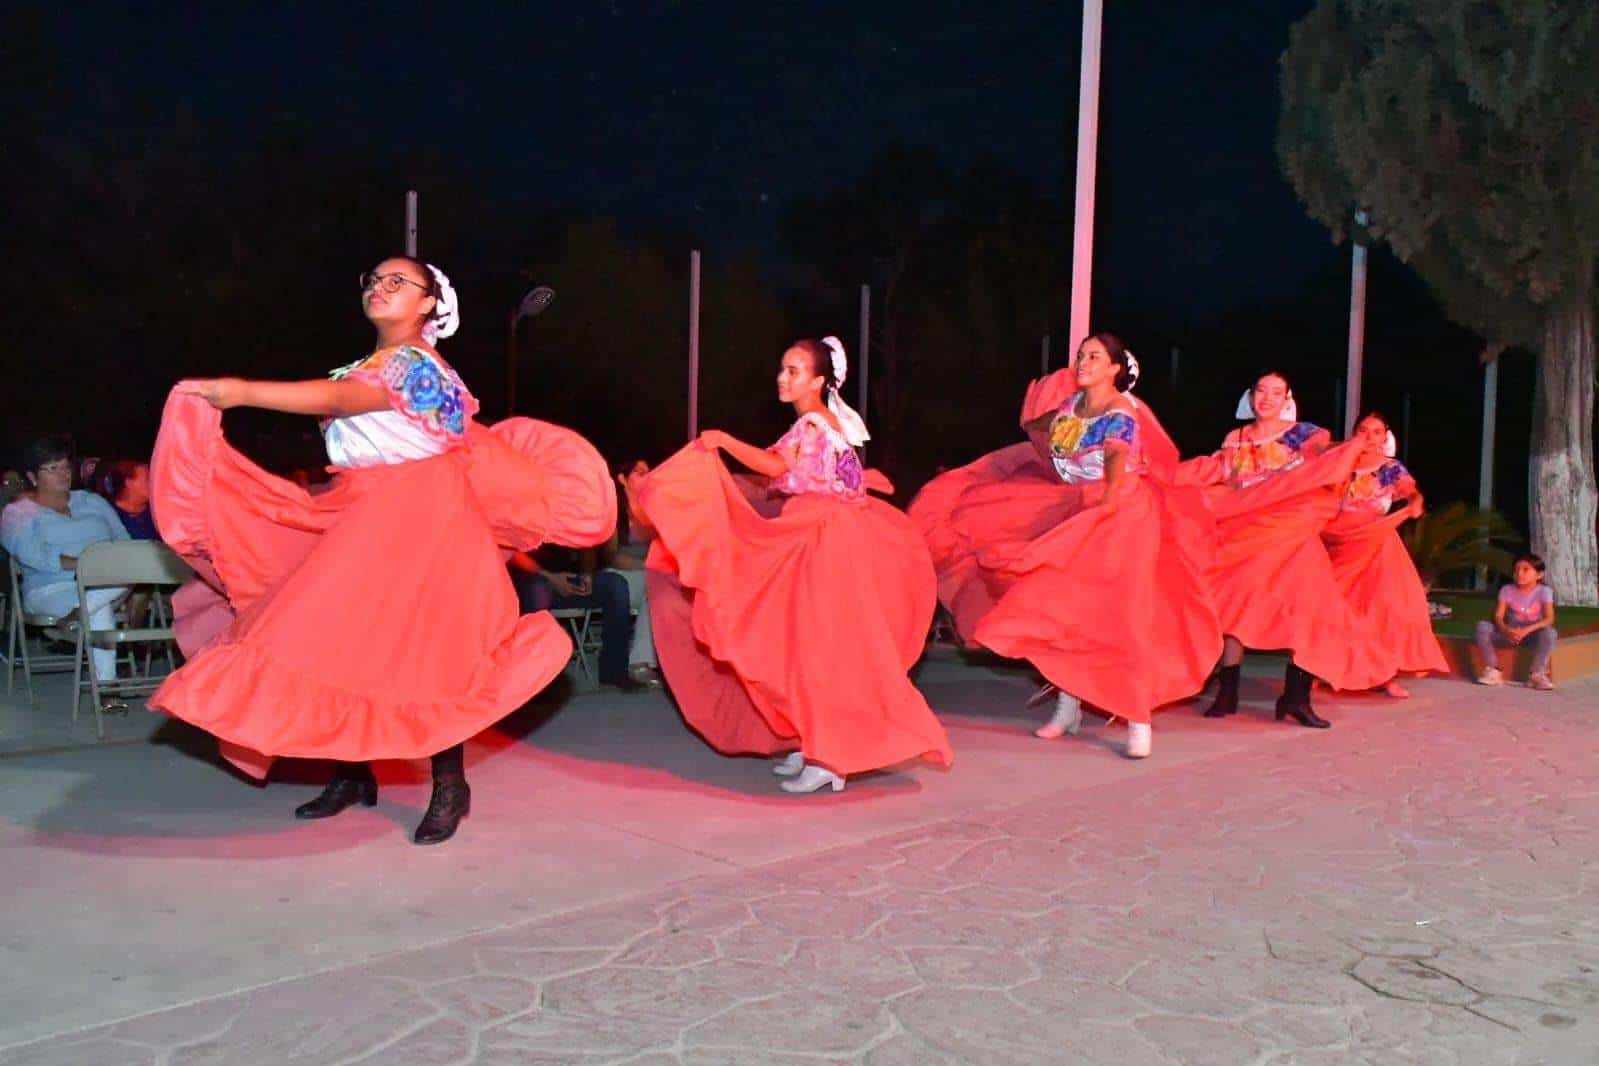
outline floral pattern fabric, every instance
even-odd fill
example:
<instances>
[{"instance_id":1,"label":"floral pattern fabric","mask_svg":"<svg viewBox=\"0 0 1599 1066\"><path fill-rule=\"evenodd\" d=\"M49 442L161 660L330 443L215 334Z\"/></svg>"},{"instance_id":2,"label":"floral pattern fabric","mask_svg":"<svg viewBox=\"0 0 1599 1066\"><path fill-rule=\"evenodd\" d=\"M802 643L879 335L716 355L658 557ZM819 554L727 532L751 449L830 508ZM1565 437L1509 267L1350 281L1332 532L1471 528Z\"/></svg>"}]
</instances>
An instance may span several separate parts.
<instances>
[{"instance_id":1,"label":"floral pattern fabric","mask_svg":"<svg viewBox=\"0 0 1599 1066\"><path fill-rule=\"evenodd\" d=\"M1127 412L1114 409L1092 417L1084 417L1076 412L1076 396L1063 406L1050 424L1048 439L1053 464L1058 475L1069 484L1102 479L1108 452L1123 449L1137 455L1138 430L1136 417Z\"/></svg>"},{"instance_id":2,"label":"floral pattern fabric","mask_svg":"<svg viewBox=\"0 0 1599 1066\"><path fill-rule=\"evenodd\" d=\"M1263 439L1245 436L1253 427L1246 427L1229 433L1222 446L1221 455L1226 472L1226 481L1232 488L1245 488L1259 483L1276 474L1293 469L1304 462L1304 445L1323 430L1309 422L1297 422L1272 437Z\"/></svg>"},{"instance_id":3,"label":"floral pattern fabric","mask_svg":"<svg viewBox=\"0 0 1599 1066\"><path fill-rule=\"evenodd\" d=\"M405 416L436 439L454 442L464 436L468 422L478 411L479 405L456 372L435 355L414 346L403 345L377 352L365 359L332 372L331 377L338 379L349 377L379 383L388 392L393 410Z\"/></svg>"},{"instance_id":4,"label":"floral pattern fabric","mask_svg":"<svg viewBox=\"0 0 1599 1066\"><path fill-rule=\"evenodd\" d=\"M1357 469L1347 489L1341 506L1343 510L1371 512L1378 515L1387 514L1395 500L1409 497L1415 493L1415 484L1411 474L1397 459L1387 459L1378 466L1365 470Z\"/></svg>"},{"instance_id":5,"label":"floral pattern fabric","mask_svg":"<svg viewBox=\"0 0 1599 1066\"><path fill-rule=\"evenodd\" d=\"M789 465L788 471L771 481L772 491L788 495L819 493L849 499L865 496L864 471L857 453L821 415L814 412L803 416L768 450L782 457Z\"/></svg>"}]
</instances>

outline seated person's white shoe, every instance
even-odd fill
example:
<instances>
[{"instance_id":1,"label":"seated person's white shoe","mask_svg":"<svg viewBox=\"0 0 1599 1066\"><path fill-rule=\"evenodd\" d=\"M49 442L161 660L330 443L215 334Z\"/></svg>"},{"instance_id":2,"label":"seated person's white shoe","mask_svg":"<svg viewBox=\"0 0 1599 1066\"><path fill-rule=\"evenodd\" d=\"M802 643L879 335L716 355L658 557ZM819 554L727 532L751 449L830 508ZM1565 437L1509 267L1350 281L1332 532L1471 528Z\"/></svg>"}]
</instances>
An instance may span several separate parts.
<instances>
[{"instance_id":1,"label":"seated person's white shoe","mask_svg":"<svg viewBox=\"0 0 1599 1066\"><path fill-rule=\"evenodd\" d=\"M795 751L775 761L772 767L772 771L776 776L788 778L798 775L806 768L802 751Z\"/></svg>"},{"instance_id":2,"label":"seated person's white shoe","mask_svg":"<svg viewBox=\"0 0 1599 1066\"><path fill-rule=\"evenodd\" d=\"M845 788L845 779L823 767L814 764L805 766L797 776L781 782L780 786L784 791L792 793L811 793L829 785L835 793Z\"/></svg>"},{"instance_id":3,"label":"seated person's white shoe","mask_svg":"<svg viewBox=\"0 0 1599 1066\"><path fill-rule=\"evenodd\" d=\"M1151 753L1152 747L1152 723L1129 722L1126 753L1127 757L1135 759L1147 758Z\"/></svg>"},{"instance_id":4,"label":"seated person's white shoe","mask_svg":"<svg viewBox=\"0 0 1599 1066\"><path fill-rule=\"evenodd\" d=\"M1541 691L1552 691L1555 686L1549 674L1545 673L1533 673L1529 675L1527 684L1529 688Z\"/></svg>"},{"instance_id":5,"label":"seated person's white shoe","mask_svg":"<svg viewBox=\"0 0 1599 1066\"><path fill-rule=\"evenodd\" d=\"M1496 667L1486 667L1477 679L1477 683L1481 685L1490 686L1498 686L1503 684L1503 676L1500 670Z\"/></svg>"},{"instance_id":6,"label":"seated person's white shoe","mask_svg":"<svg viewBox=\"0 0 1599 1066\"><path fill-rule=\"evenodd\" d=\"M1057 693L1055 711L1049 722L1034 731L1034 735L1042 739L1055 739L1067 734L1076 735L1081 725L1081 705L1078 699L1062 691Z\"/></svg>"}]
</instances>

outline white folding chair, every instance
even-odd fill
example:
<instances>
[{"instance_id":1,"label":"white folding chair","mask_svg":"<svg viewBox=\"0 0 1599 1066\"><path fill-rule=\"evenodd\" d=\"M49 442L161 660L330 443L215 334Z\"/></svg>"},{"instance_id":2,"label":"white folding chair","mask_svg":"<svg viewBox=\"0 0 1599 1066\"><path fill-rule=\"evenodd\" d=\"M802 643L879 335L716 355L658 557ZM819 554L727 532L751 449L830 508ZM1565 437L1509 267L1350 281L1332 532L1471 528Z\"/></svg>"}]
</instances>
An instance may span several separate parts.
<instances>
[{"instance_id":1,"label":"white folding chair","mask_svg":"<svg viewBox=\"0 0 1599 1066\"><path fill-rule=\"evenodd\" d=\"M550 614L567 629L574 646L574 656L584 680L591 686L597 684L597 667L592 658L592 654L597 645L591 643L590 631L595 610L586 607L552 608Z\"/></svg>"},{"instance_id":2,"label":"white folding chair","mask_svg":"<svg viewBox=\"0 0 1599 1066\"><path fill-rule=\"evenodd\" d=\"M161 645L166 653L169 670L175 667L172 628L159 594L161 590L175 587L194 577L191 568L164 543L147 540L126 540L92 543L77 557L76 572L80 615L75 662L73 717L75 723L81 698L82 673L88 665L88 685L95 712L97 735L103 738L104 697L152 692L164 677L149 674L150 655L146 655L144 674L101 681L92 667L90 652L97 647L119 651L129 644ZM154 591L151 624L135 627L117 624L108 629L96 629L91 622L87 594L96 588L150 586Z\"/></svg>"},{"instance_id":3,"label":"white folding chair","mask_svg":"<svg viewBox=\"0 0 1599 1066\"><path fill-rule=\"evenodd\" d=\"M33 683L33 673L65 672L75 668L77 654L48 652L32 653L29 648L28 631L30 627L42 630L60 625L68 617L39 612L29 612L24 608L20 588L20 569L15 559L9 553L5 553L8 576L8 590L5 619L6 645L7 695L13 693L15 673L20 664L31 704L37 701Z\"/></svg>"}]
</instances>

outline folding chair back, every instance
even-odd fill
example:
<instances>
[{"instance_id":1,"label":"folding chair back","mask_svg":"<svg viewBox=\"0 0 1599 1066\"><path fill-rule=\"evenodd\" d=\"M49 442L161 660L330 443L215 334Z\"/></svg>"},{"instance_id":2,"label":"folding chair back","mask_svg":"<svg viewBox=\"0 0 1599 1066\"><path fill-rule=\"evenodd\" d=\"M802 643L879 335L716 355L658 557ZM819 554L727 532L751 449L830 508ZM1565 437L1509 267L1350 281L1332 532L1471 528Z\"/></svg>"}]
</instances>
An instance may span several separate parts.
<instances>
[{"instance_id":1,"label":"folding chair back","mask_svg":"<svg viewBox=\"0 0 1599 1066\"><path fill-rule=\"evenodd\" d=\"M62 616L28 611L24 608L21 592L21 572L19 564L8 552L0 551L5 556L8 575L8 593L5 619L6 639L7 695L13 692L16 669L21 666L31 703L37 700L33 685L33 673L64 672L75 668L76 655L46 652L35 654L29 650L27 629L52 627L61 622Z\"/></svg>"},{"instance_id":2,"label":"folding chair back","mask_svg":"<svg viewBox=\"0 0 1599 1066\"><path fill-rule=\"evenodd\" d=\"M164 543L148 540L105 541L89 545L78 556L76 567L80 621L78 633L77 681L73 691L75 721L82 684L81 676L93 647L119 648L129 643L159 644L165 647L169 668L176 664L171 652L173 633L166 612L158 608L155 619L158 624L135 627L93 628L87 593L100 588L147 586L157 590L179 586L194 576L192 569ZM149 676L147 656L145 676L101 680L90 666L89 686L96 717L97 734L103 738L104 697L153 691L162 678Z\"/></svg>"}]
</instances>

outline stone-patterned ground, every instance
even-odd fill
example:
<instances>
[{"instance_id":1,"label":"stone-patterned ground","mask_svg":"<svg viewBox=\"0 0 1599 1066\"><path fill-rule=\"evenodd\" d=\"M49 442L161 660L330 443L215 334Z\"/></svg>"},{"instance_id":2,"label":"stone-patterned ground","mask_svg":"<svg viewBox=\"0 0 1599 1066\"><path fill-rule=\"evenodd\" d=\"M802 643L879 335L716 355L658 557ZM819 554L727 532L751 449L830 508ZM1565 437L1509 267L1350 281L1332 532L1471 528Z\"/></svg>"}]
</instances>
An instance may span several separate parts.
<instances>
[{"instance_id":1,"label":"stone-patterned ground","mask_svg":"<svg viewBox=\"0 0 1599 1066\"><path fill-rule=\"evenodd\" d=\"M1599 686L1575 685L1551 695L1463 687L1407 717L1345 715L1335 730L1205 763L1152 772L1102 791L1063 789L1026 807L997 805L939 825L745 872L697 879L623 903L502 929L0 1052L2 1066L535 1063L735 1064L1142 1063L1599 1063Z\"/></svg>"}]
</instances>

